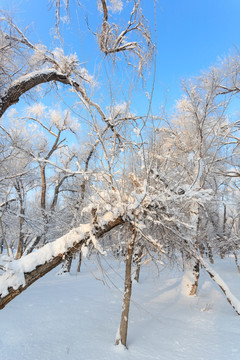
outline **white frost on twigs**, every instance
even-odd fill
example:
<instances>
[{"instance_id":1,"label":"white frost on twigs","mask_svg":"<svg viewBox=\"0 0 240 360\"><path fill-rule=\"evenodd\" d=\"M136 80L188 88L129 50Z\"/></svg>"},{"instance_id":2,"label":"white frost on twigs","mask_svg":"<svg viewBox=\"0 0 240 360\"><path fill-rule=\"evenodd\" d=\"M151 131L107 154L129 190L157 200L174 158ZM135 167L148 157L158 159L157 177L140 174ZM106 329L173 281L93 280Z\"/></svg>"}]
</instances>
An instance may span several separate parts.
<instances>
[{"instance_id":1,"label":"white frost on twigs","mask_svg":"<svg viewBox=\"0 0 240 360\"><path fill-rule=\"evenodd\" d=\"M46 107L44 104L40 103L34 103L34 104L28 107L27 110L28 114L31 115L38 116L42 116L44 114Z\"/></svg>"},{"instance_id":2,"label":"white frost on twigs","mask_svg":"<svg viewBox=\"0 0 240 360\"><path fill-rule=\"evenodd\" d=\"M109 7L109 9L113 12L121 12L123 8L123 2L120 0L109 0L111 4Z\"/></svg>"}]
</instances>

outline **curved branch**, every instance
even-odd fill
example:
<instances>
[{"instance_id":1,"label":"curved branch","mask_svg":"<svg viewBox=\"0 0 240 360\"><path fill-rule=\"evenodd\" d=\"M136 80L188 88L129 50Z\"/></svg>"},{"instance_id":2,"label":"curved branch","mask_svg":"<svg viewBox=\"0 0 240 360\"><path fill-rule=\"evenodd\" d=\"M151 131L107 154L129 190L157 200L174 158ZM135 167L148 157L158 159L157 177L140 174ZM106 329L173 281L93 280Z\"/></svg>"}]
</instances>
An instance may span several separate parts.
<instances>
[{"instance_id":1,"label":"curved branch","mask_svg":"<svg viewBox=\"0 0 240 360\"><path fill-rule=\"evenodd\" d=\"M21 77L10 85L9 88L4 90L0 95L0 119L9 107L19 102L20 97L28 91L40 84L47 83L53 81L59 82L70 86L75 89L76 94L81 95L82 99L87 103L89 107L94 107L103 120L110 128L116 135L120 142L120 135L115 132L115 127L106 117L100 106L89 98L86 92L81 85L70 77L69 75L58 72L55 68L50 68L50 69L35 71L31 73Z\"/></svg>"},{"instance_id":2,"label":"curved branch","mask_svg":"<svg viewBox=\"0 0 240 360\"><path fill-rule=\"evenodd\" d=\"M22 95L38 85L49 82L54 81L60 82L64 84L72 85L72 81L68 75L60 73L54 68L50 68L50 69L35 71L31 73L21 77L13 82L9 87L9 88L4 90L0 95L0 118L10 106L17 103Z\"/></svg>"}]
</instances>

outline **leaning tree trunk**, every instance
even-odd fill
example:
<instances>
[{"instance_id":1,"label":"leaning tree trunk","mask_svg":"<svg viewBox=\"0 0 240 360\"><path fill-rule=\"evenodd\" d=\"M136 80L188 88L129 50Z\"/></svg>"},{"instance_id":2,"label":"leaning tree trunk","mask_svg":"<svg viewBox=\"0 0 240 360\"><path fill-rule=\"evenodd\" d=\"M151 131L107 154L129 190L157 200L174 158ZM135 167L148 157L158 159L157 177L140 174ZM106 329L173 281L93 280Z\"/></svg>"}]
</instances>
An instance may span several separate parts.
<instances>
[{"instance_id":1,"label":"leaning tree trunk","mask_svg":"<svg viewBox=\"0 0 240 360\"><path fill-rule=\"evenodd\" d=\"M22 257L20 260L14 260L16 266L12 267L17 269L19 262L22 263L20 270L26 266L32 268L20 273L15 269L16 273L10 269L1 275L0 276L0 310L4 308L7 304L29 287L29 286L42 277L61 263L62 263L63 259L67 257L72 256L80 250L83 244L90 240L90 234L87 228L89 224L85 224L75 229L72 229L69 233L56 240L51 243L52 252L49 255L47 250L46 254L44 250L49 248L50 244L45 245L44 247L32 253ZM94 235L96 239L101 237L108 232L117 226L125 223L120 215L119 217L106 223L98 228ZM74 241L70 244L70 240L72 237Z\"/></svg>"},{"instance_id":2,"label":"leaning tree trunk","mask_svg":"<svg viewBox=\"0 0 240 360\"><path fill-rule=\"evenodd\" d=\"M238 262L238 257L236 252L233 252L235 261L235 263L239 272L240 272L240 266Z\"/></svg>"},{"instance_id":3,"label":"leaning tree trunk","mask_svg":"<svg viewBox=\"0 0 240 360\"><path fill-rule=\"evenodd\" d=\"M239 316L240 314L240 302L232 293L227 285L224 281L219 275L211 266L208 262L204 260L202 256L199 254L198 250L191 242L185 241L186 248L186 252L189 254L187 255L192 257L196 263L198 262L201 267L205 269L205 270L216 284L217 284L220 289L224 294L225 295L227 300L232 307L237 313Z\"/></svg>"},{"instance_id":4,"label":"leaning tree trunk","mask_svg":"<svg viewBox=\"0 0 240 360\"><path fill-rule=\"evenodd\" d=\"M125 285L123 301L122 307L122 311L120 325L117 335L116 340L116 345L123 344L126 348L127 340L128 323L129 315L130 305L132 289L132 281L131 276L132 264L133 252L134 248L135 234L133 234L133 238L129 241L127 250L126 254L125 267Z\"/></svg>"},{"instance_id":5,"label":"leaning tree trunk","mask_svg":"<svg viewBox=\"0 0 240 360\"><path fill-rule=\"evenodd\" d=\"M198 257L199 262L201 265L207 272L212 279L218 286L225 295L229 303L237 313L239 316L240 314L240 302L231 292L227 285L215 270L201 257Z\"/></svg>"}]
</instances>

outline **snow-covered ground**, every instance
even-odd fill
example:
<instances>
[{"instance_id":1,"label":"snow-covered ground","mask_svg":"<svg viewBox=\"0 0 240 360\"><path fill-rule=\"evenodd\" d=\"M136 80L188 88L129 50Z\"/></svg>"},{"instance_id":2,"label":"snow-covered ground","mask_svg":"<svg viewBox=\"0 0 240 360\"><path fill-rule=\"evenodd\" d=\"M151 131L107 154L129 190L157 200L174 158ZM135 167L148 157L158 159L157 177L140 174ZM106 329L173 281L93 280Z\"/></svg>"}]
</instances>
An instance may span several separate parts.
<instances>
[{"instance_id":1,"label":"snow-covered ground","mask_svg":"<svg viewBox=\"0 0 240 360\"><path fill-rule=\"evenodd\" d=\"M107 263L103 258L102 263L106 271L102 273L100 266L88 260L82 267L81 273L77 275L74 269L70 275L57 276L55 270L37 282L0 312L0 360L7 360L118 360L122 359L141 360L151 359L174 360L209 360L240 360L240 318L228 303L226 299L203 269L200 280L199 296L191 298L187 297L182 293L182 273L178 270L165 269L158 275L154 266L149 264L141 273L140 284L133 284L133 300L131 306L128 341L128 350L115 346L114 341L120 319L122 296L124 268L116 262ZM214 266L236 296L240 299L240 276L232 258L217 261Z\"/></svg>"}]
</instances>

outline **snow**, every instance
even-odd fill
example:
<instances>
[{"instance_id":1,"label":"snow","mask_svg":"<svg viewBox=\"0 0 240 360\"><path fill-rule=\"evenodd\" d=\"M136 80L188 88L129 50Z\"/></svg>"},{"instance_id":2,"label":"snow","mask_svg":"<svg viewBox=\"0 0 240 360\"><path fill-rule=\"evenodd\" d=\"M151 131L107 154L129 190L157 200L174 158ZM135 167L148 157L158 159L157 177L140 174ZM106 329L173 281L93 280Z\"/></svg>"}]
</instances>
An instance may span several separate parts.
<instances>
[{"instance_id":1,"label":"snow","mask_svg":"<svg viewBox=\"0 0 240 360\"><path fill-rule=\"evenodd\" d=\"M112 109L113 117L116 117L117 115L126 113L128 109L129 104L126 102L124 102L120 104L115 104Z\"/></svg>"},{"instance_id":2,"label":"snow","mask_svg":"<svg viewBox=\"0 0 240 360\"><path fill-rule=\"evenodd\" d=\"M206 270L211 272L213 276L213 278L224 291L226 292L226 296L230 299L233 306L240 315L240 302L232 293L227 285L219 275L219 274L214 271L206 262L207 261L201 261L202 264Z\"/></svg>"},{"instance_id":3,"label":"snow","mask_svg":"<svg viewBox=\"0 0 240 360\"><path fill-rule=\"evenodd\" d=\"M137 135L135 136L139 137L141 133L141 130L138 128L136 126L133 130L133 132Z\"/></svg>"},{"instance_id":4,"label":"snow","mask_svg":"<svg viewBox=\"0 0 240 360\"><path fill-rule=\"evenodd\" d=\"M107 223L111 221L113 221L114 217L114 213L113 215L112 211L109 211L107 212L102 216L101 221L101 226L103 226Z\"/></svg>"},{"instance_id":5,"label":"snow","mask_svg":"<svg viewBox=\"0 0 240 360\"><path fill-rule=\"evenodd\" d=\"M108 4L108 10L109 10L114 13L120 13L123 9L123 4L122 0L109 0L110 4ZM99 11L102 12L103 9L102 4L100 0L97 1L97 6Z\"/></svg>"},{"instance_id":6,"label":"snow","mask_svg":"<svg viewBox=\"0 0 240 360\"><path fill-rule=\"evenodd\" d=\"M30 59L30 63L33 67L35 66L39 66L39 64L44 63L44 62L46 59L46 55L48 51L47 47L45 45L41 44L37 44L36 46L35 44L35 49L33 54Z\"/></svg>"},{"instance_id":7,"label":"snow","mask_svg":"<svg viewBox=\"0 0 240 360\"><path fill-rule=\"evenodd\" d=\"M74 71L75 71L79 64L79 62L78 58L76 54L65 55L63 49L61 48L55 48L52 53L53 53L54 57L57 62L57 64L59 67L60 71L68 75Z\"/></svg>"},{"instance_id":8,"label":"snow","mask_svg":"<svg viewBox=\"0 0 240 360\"><path fill-rule=\"evenodd\" d=\"M195 278L193 274L192 267L186 265L188 264L186 264L182 279L182 295L188 296L190 292L192 284L194 284L195 280Z\"/></svg>"},{"instance_id":9,"label":"snow","mask_svg":"<svg viewBox=\"0 0 240 360\"><path fill-rule=\"evenodd\" d=\"M113 12L121 12L123 8L123 2L120 0L110 0L111 6L109 6L110 10Z\"/></svg>"},{"instance_id":10,"label":"snow","mask_svg":"<svg viewBox=\"0 0 240 360\"><path fill-rule=\"evenodd\" d=\"M44 104L40 103L34 103L33 105L29 106L27 110L28 114L36 116L42 116L44 113L46 109L46 106Z\"/></svg>"},{"instance_id":11,"label":"snow","mask_svg":"<svg viewBox=\"0 0 240 360\"><path fill-rule=\"evenodd\" d=\"M94 360L193 360L238 360L240 356L240 318L228 304L225 298L206 272L201 272L198 296L190 298L182 294L182 272L178 269L165 269L158 274L155 267L150 264L144 268L140 276L140 284L133 284L133 300L131 304L128 337L128 350L114 344L121 313L124 268L116 261L107 262L104 257L101 264L105 269L105 277L96 261L83 259L87 264L82 266L80 274L76 273L77 260L70 275L64 276L56 276L57 268L30 287L1 311L0 334L1 360L19 359L24 360ZM240 299L239 276L233 258L218 260L214 268Z\"/></svg>"},{"instance_id":12,"label":"snow","mask_svg":"<svg viewBox=\"0 0 240 360\"><path fill-rule=\"evenodd\" d=\"M64 119L63 114L59 111L61 110L51 109L49 112L50 118L52 123L58 127L56 128L62 128L64 124Z\"/></svg>"},{"instance_id":13,"label":"snow","mask_svg":"<svg viewBox=\"0 0 240 360\"><path fill-rule=\"evenodd\" d=\"M95 248L100 254L105 255L106 255L106 253L102 248L98 241L91 231L89 232L90 238L90 239L92 242Z\"/></svg>"},{"instance_id":14,"label":"snow","mask_svg":"<svg viewBox=\"0 0 240 360\"><path fill-rule=\"evenodd\" d=\"M44 75L47 77L47 76L52 74L54 71L56 74L60 74L62 73L58 73L54 68L45 68L47 69L36 70L31 72L27 74L22 76L16 80L11 84L10 88L13 88L19 86L24 82L27 82L39 76ZM2 97L7 94L8 89L6 90L4 90L0 97Z\"/></svg>"},{"instance_id":15,"label":"snow","mask_svg":"<svg viewBox=\"0 0 240 360\"><path fill-rule=\"evenodd\" d=\"M83 245L81 249L82 256L85 258L87 257L88 253L88 246L84 245Z\"/></svg>"},{"instance_id":16,"label":"snow","mask_svg":"<svg viewBox=\"0 0 240 360\"><path fill-rule=\"evenodd\" d=\"M3 273L0 277L0 293L2 297L8 294L8 288L13 286L13 289L17 289L21 285L25 285L24 273L29 272L33 270L38 266L67 251L67 249L72 247L76 243L81 241L87 234L91 233L91 224L86 224L72 230L65 235L61 237L53 242L47 244L35 252L28 255L24 256L18 260L10 261L5 264L4 262L5 256L1 257L0 264L4 263L4 267L7 271ZM97 241L95 241L97 247Z\"/></svg>"}]
</instances>

